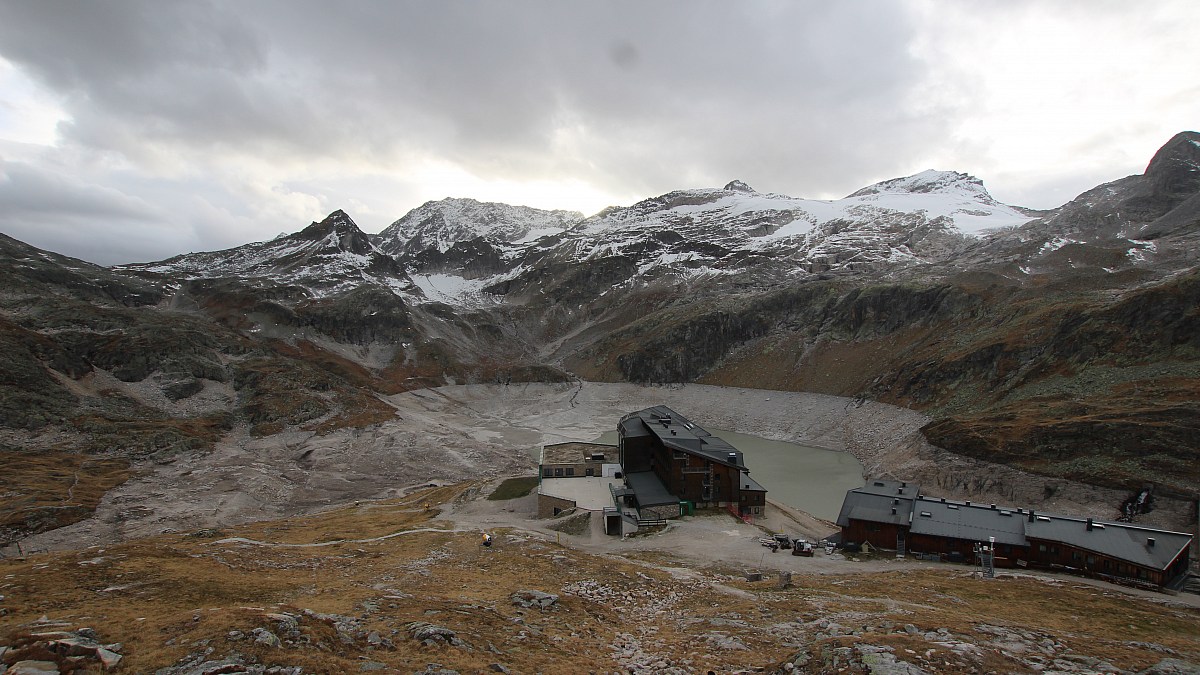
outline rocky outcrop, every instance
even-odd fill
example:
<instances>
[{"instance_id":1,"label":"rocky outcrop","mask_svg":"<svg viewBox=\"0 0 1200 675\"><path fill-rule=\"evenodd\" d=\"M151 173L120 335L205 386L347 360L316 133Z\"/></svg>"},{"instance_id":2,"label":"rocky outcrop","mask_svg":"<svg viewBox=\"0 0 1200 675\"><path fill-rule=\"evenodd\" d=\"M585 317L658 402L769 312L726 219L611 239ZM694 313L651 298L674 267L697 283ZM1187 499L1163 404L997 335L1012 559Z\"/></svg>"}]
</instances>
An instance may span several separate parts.
<instances>
[{"instance_id":1,"label":"rocky outcrop","mask_svg":"<svg viewBox=\"0 0 1200 675\"><path fill-rule=\"evenodd\" d=\"M1041 222L1030 223L1029 229L1050 235L1077 234L1093 239L1122 237L1154 239L1169 233L1178 233L1189 226L1194 226L1200 216L1200 206L1196 198L1200 190L1200 133L1190 131L1177 134L1156 153L1143 174L1131 176L1101 185L1084 193Z\"/></svg>"},{"instance_id":2,"label":"rocky outcrop","mask_svg":"<svg viewBox=\"0 0 1200 675\"><path fill-rule=\"evenodd\" d=\"M912 624L897 626L890 622L851 628L833 621L822 619L812 623L813 644L783 662L770 671L776 675L849 671L896 675L916 675L929 672L982 673L996 667L994 662L989 668L982 665L986 659L995 659L1010 668L1015 667L1037 672L1071 673L1081 675L1126 672L1101 658L1078 653L1051 635L1017 628L978 623L969 631L952 631L946 628L923 630ZM1194 672L1197 665L1172 657L1134 674L1143 675ZM852 638L853 644L844 644L839 638ZM1157 645L1152 645L1159 651L1172 651Z\"/></svg>"},{"instance_id":3,"label":"rocky outcrop","mask_svg":"<svg viewBox=\"0 0 1200 675\"><path fill-rule=\"evenodd\" d=\"M0 668L7 664L6 675L55 675L66 673L90 671L111 671L117 669L122 659L123 644L117 643L105 644L99 641L97 632L90 628L81 628L72 631L40 630L35 628L32 632L17 634L8 645L0 645ZM53 625L48 619L44 624Z\"/></svg>"},{"instance_id":4,"label":"rocky outcrop","mask_svg":"<svg viewBox=\"0 0 1200 675\"><path fill-rule=\"evenodd\" d=\"M526 608L549 609L554 607L557 603L559 599L558 595L535 590L519 590L511 595L511 601L515 606Z\"/></svg>"}]
</instances>

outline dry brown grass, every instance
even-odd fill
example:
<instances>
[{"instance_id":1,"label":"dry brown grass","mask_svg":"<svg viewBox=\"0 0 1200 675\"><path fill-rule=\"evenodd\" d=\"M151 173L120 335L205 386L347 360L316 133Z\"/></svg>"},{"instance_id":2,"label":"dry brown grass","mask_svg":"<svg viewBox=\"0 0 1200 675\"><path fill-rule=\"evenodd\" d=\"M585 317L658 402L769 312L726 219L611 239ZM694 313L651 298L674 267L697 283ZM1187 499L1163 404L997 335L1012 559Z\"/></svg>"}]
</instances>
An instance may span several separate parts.
<instances>
[{"instance_id":1,"label":"dry brown grass","mask_svg":"<svg viewBox=\"0 0 1200 675\"><path fill-rule=\"evenodd\" d=\"M60 527L86 518L94 511L100 500L107 491L125 482L131 475L128 461L117 458L104 458L65 452L44 452L32 453L2 452L0 456L0 528L24 534Z\"/></svg>"},{"instance_id":2,"label":"dry brown grass","mask_svg":"<svg viewBox=\"0 0 1200 675\"><path fill-rule=\"evenodd\" d=\"M357 672L363 658L410 670L434 661L462 672L478 672L499 661L516 672L578 672L619 669L610 646L621 632L637 634L645 649L695 671L723 671L774 665L798 651L774 634L772 626L829 617L861 616L863 624L891 621L970 634L980 622L1046 633L1078 650L1128 668L1145 667L1163 655L1127 643L1150 640L1192 658L1200 657L1197 611L1167 607L1076 582L1048 583L1029 578L983 581L950 569L872 574L795 576L793 589L778 591L772 581L750 584L671 556L642 553L637 560L587 554L514 531L496 530L494 547L481 547L477 532L454 530L438 517L437 505L459 499L480 486L466 484L423 490L401 499L352 505L312 517L257 523L216 533L162 536L114 546L0 561L0 590L10 614L0 619L0 634L25 632L40 615L99 630L102 641L123 641L126 672L150 672L210 646L216 658L236 650L268 664L301 665L308 672ZM321 648L269 647L249 640L229 641L228 633L275 625L267 613L307 610L359 618L362 626L396 642L394 650L340 642L329 623L305 616L300 631ZM453 629L472 648L428 647L408 638L405 624L423 620ZM942 654L925 664L931 672L962 672L969 667L1021 672L1011 658L989 653L971 665ZM528 587L562 595L556 610L519 609L509 601L511 593ZM860 639L923 655L927 641L886 631ZM696 636L716 629L737 637L750 649L721 652ZM564 585L589 579L613 592L607 602L563 592ZM663 568L692 566L698 581L677 580ZM829 638L808 644L811 649L847 639ZM653 603L674 593L679 596L661 607ZM270 545L239 542L229 538L242 537Z\"/></svg>"}]
</instances>

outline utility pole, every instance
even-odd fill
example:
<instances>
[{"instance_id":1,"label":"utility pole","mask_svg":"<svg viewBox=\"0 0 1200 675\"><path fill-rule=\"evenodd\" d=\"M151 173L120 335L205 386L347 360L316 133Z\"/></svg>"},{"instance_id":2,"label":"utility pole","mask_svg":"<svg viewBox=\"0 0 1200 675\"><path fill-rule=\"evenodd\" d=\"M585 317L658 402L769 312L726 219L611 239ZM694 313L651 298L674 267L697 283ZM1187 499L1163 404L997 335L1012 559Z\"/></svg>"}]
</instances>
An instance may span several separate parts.
<instances>
[{"instance_id":1,"label":"utility pole","mask_svg":"<svg viewBox=\"0 0 1200 675\"><path fill-rule=\"evenodd\" d=\"M981 549L981 563L983 570L983 576L986 578L995 578L995 568L994 564L995 550L995 537L989 537L989 544Z\"/></svg>"}]
</instances>

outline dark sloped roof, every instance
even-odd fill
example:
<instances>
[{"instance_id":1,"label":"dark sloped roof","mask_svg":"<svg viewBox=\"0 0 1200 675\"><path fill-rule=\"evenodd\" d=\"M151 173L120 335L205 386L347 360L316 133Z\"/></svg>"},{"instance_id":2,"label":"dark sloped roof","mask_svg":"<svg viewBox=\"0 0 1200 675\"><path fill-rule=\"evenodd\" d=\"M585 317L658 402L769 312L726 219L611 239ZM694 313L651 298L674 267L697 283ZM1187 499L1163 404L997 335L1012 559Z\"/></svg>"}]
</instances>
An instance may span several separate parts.
<instances>
[{"instance_id":1,"label":"dark sloped roof","mask_svg":"<svg viewBox=\"0 0 1200 675\"><path fill-rule=\"evenodd\" d=\"M888 496L861 492L856 489L848 491L837 520L838 526L848 527L851 519L898 525L905 525L909 523L912 510L912 498ZM896 513L891 513L894 507Z\"/></svg>"},{"instance_id":2,"label":"dark sloped roof","mask_svg":"<svg viewBox=\"0 0 1200 675\"><path fill-rule=\"evenodd\" d=\"M619 428L623 433L625 437L647 437L652 435L650 431L635 412L622 418L619 423Z\"/></svg>"},{"instance_id":3,"label":"dark sloped roof","mask_svg":"<svg viewBox=\"0 0 1200 675\"><path fill-rule=\"evenodd\" d=\"M910 499L920 494L919 484L877 478L869 481L862 487L853 489L854 492L893 497L905 497Z\"/></svg>"},{"instance_id":4,"label":"dark sloped roof","mask_svg":"<svg viewBox=\"0 0 1200 675\"><path fill-rule=\"evenodd\" d=\"M896 481L872 480L863 487L848 491L837 520L839 526L848 527L851 519L885 524L910 525L911 533L982 542L993 536L999 544L1028 545L1029 539L1060 543L1152 569L1165 570L1191 542L1193 535L1106 521L1094 521L1093 529L1089 532L1086 519L1040 514L1033 516L1022 510L923 497L913 499L919 488ZM1149 545L1150 538L1155 539L1154 546Z\"/></svg>"},{"instance_id":5,"label":"dark sloped roof","mask_svg":"<svg viewBox=\"0 0 1200 675\"><path fill-rule=\"evenodd\" d=\"M1141 527L1129 524L1095 521L1092 531L1088 531L1086 520L1039 514L1032 523L1025 523L1027 538L1058 542L1078 548L1092 551L1153 569L1165 570L1190 543L1192 536L1188 534ZM1150 538L1156 540L1153 546L1147 545Z\"/></svg>"},{"instance_id":6,"label":"dark sloped roof","mask_svg":"<svg viewBox=\"0 0 1200 675\"><path fill-rule=\"evenodd\" d=\"M635 419L640 420L644 429L656 436L666 447L702 457L727 466L744 467L743 454L723 439L713 436L702 428L666 406L654 406L625 416L621 421L621 427L626 430L626 437L646 435L639 430L632 434L638 425L629 423Z\"/></svg>"},{"instance_id":7,"label":"dark sloped roof","mask_svg":"<svg viewBox=\"0 0 1200 675\"><path fill-rule=\"evenodd\" d=\"M764 487L749 476L748 472L743 471L740 475L740 490L745 491L758 491L767 492L766 488Z\"/></svg>"},{"instance_id":8,"label":"dark sloped roof","mask_svg":"<svg viewBox=\"0 0 1200 675\"><path fill-rule=\"evenodd\" d=\"M915 533L985 543L993 536L997 543L1026 546L1023 516L1008 509L995 509L985 506L971 505L927 499L919 499L914 503L910 532Z\"/></svg>"},{"instance_id":9,"label":"dark sloped roof","mask_svg":"<svg viewBox=\"0 0 1200 675\"><path fill-rule=\"evenodd\" d=\"M634 491L639 507L647 507L666 504L675 504L679 502L679 498L671 494L663 483L653 471L644 471L625 474L629 486Z\"/></svg>"}]
</instances>

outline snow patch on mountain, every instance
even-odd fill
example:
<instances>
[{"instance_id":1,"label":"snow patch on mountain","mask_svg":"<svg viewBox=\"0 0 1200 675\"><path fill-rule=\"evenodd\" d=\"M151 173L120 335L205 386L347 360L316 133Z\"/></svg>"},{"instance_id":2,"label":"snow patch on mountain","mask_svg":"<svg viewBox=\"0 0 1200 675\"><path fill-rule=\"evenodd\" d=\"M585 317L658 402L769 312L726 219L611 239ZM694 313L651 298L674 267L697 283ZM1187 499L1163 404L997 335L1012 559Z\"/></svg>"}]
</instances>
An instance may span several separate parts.
<instances>
[{"instance_id":1,"label":"snow patch on mountain","mask_svg":"<svg viewBox=\"0 0 1200 675\"><path fill-rule=\"evenodd\" d=\"M639 278L690 277L703 269L725 274L739 269L792 275L797 269L811 273L882 265L901 267L927 262L961 249L974 239L1009 230L1034 218L991 197L978 179L961 173L929 171L909 177L884 181L839 200L814 200L757 192L735 181L722 189L679 190L625 207L613 207L566 232L558 246L557 257L583 261L623 255L636 257Z\"/></svg>"},{"instance_id":2,"label":"snow patch on mountain","mask_svg":"<svg viewBox=\"0 0 1200 675\"><path fill-rule=\"evenodd\" d=\"M717 225L720 231L711 233L724 240L759 239L754 248L766 247L778 240L807 235L815 231L852 229L877 230L883 225L909 220L906 216L917 213L926 221L940 220L959 234L978 236L991 231L1011 228L1030 221L1032 217L993 199L978 179L960 173L927 171L914 176L882 182L838 200L816 200L736 190L700 190L678 191L622 209L613 209L603 217L587 220L581 231L594 237L632 230L645 231L664 226L671 227L700 220Z\"/></svg>"},{"instance_id":3,"label":"snow patch on mountain","mask_svg":"<svg viewBox=\"0 0 1200 675\"><path fill-rule=\"evenodd\" d=\"M482 290L502 280L499 276L480 279L467 279L461 276L449 274L413 274L411 278L425 300L463 307L478 307L499 304L501 299Z\"/></svg>"},{"instance_id":4,"label":"snow patch on mountain","mask_svg":"<svg viewBox=\"0 0 1200 675\"><path fill-rule=\"evenodd\" d=\"M1039 248L1038 255L1044 255L1060 249L1068 244L1075 243L1075 241L1071 239L1062 237L1056 237L1046 242Z\"/></svg>"}]
</instances>

